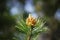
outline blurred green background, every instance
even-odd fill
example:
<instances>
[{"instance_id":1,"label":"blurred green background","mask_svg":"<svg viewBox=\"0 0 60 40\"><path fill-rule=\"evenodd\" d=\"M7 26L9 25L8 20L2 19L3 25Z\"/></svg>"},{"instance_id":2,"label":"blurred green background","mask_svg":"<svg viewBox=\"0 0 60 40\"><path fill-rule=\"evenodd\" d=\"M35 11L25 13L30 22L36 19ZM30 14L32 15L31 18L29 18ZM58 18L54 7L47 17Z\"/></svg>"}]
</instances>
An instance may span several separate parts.
<instances>
[{"instance_id":1,"label":"blurred green background","mask_svg":"<svg viewBox=\"0 0 60 40\"><path fill-rule=\"evenodd\" d=\"M25 20L28 17L28 15L30 12L33 15L33 17L38 18L38 17L45 17L46 15L47 19L46 20L47 20L47 23L45 25L48 26L48 28L51 30L48 32L47 33L42 33L41 36L39 38L42 38L37 40L60 40L60 0L0 0L0 40L25 40L22 38L27 35L24 35L24 33L23 32L21 33L19 31L17 28L15 28L16 23L17 24L17 20L20 20L19 17L23 18ZM20 35L21 34L21 35Z\"/></svg>"}]
</instances>

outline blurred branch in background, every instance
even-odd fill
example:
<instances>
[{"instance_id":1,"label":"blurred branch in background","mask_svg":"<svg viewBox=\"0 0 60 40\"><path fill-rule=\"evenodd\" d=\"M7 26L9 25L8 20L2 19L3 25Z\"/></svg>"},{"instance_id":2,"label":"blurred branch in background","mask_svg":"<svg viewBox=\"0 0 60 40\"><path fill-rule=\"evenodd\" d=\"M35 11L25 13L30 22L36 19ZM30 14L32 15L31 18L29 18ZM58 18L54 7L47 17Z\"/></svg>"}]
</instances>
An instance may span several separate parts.
<instances>
[{"instance_id":1,"label":"blurred branch in background","mask_svg":"<svg viewBox=\"0 0 60 40\"><path fill-rule=\"evenodd\" d=\"M58 7L59 9L60 4L59 6L60 2L60 0L45 0L44 2L44 6L42 7L46 8L44 10L46 16L54 16L54 15L56 11Z\"/></svg>"}]
</instances>

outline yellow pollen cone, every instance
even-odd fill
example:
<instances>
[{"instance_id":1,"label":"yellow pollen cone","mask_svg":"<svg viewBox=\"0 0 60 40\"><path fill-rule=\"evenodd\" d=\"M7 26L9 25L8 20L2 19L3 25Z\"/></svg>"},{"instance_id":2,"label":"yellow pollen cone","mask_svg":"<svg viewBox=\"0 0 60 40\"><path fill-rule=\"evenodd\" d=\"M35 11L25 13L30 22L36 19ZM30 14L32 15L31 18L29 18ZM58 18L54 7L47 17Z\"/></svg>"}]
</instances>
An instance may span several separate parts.
<instances>
[{"instance_id":1,"label":"yellow pollen cone","mask_svg":"<svg viewBox=\"0 0 60 40\"><path fill-rule=\"evenodd\" d=\"M28 18L26 20L26 25L30 26L34 26L36 24L36 20L33 18L31 14L29 14Z\"/></svg>"}]
</instances>

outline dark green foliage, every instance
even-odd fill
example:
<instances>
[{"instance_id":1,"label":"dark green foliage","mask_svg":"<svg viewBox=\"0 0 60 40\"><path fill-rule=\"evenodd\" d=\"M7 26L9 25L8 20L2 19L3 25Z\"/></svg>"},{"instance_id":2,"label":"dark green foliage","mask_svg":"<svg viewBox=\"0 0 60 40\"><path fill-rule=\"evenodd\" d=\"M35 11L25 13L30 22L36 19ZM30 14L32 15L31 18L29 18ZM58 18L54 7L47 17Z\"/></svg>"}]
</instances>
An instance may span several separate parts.
<instances>
[{"instance_id":1,"label":"dark green foliage","mask_svg":"<svg viewBox=\"0 0 60 40\"><path fill-rule=\"evenodd\" d=\"M28 13L26 12L24 12L23 14L23 18L25 21L28 16Z\"/></svg>"},{"instance_id":2,"label":"dark green foliage","mask_svg":"<svg viewBox=\"0 0 60 40\"><path fill-rule=\"evenodd\" d=\"M0 14L3 14L6 9L6 0L0 0Z\"/></svg>"},{"instance_id":3,"label":"dark green foliage","mask_svg":"<svg viewBox=\"0 0 60 40\"><path fill-rule=\"evenodd\" d=\"M9 40L7 39L11 40L12 39L14 30L15 30L14 27L16 23L15 18L7 14L5 15L0 15L0 40Z\"/></svg>"}]
</instances>

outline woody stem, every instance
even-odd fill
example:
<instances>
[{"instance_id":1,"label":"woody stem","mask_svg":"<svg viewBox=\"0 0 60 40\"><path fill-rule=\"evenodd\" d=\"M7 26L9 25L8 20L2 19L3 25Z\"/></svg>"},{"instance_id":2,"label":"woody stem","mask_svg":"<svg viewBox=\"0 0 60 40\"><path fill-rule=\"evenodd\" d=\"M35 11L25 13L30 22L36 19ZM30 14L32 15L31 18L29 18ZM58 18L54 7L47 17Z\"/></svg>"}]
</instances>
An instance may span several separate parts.
<instances>
[{"instance_id":1,"label":"woody stem","mask_svg":"<svg viewBox=\"0 0 60 40\"><path fill-rule=\"evenodd\" d=\"M30 40L31 40L32 34L33 27L31 26L30 34L29 39Z\"/></svg>"}]
</instances>

